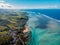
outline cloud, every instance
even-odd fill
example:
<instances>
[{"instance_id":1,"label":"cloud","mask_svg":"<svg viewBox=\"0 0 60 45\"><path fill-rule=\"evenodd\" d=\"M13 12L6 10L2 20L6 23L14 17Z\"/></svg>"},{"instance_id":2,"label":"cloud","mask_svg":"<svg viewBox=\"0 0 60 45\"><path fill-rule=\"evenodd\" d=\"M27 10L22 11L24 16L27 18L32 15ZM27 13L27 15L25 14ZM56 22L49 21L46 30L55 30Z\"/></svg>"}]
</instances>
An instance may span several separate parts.
<instances>
[{"instance_id":1,"label":"cloud","mask_svg":"<svg viewBox=\"0 0 60 45\"><path fill-rule=\"evenodd\" d=\"M19 6L11 4L12 3L5 2L5 0L0 0L0 9L25 9L25 7L23 6Z\"/></svg>"},{"instance_id":2,"label":"cloud","mask_svg":"<svg viewBox=\"0 0 60 45\"><path fill-rule=\"evenodd\" d=\"M13 5L6 2L4 1L6 0L0 0L0 9L15 9L17 8Z\"/></svg>"},{"instance_id":3,"label":"cloud","mask_svg":"<svg viewBox=\"0 0 60 45\"><path fill-rule=\"evenodd\" d=\"M16 6L20 9L57 9L60 8L56 5L37 5L33 6L35 5L31 6L22 5L18 6Z\"/></svg>"},{"instance_id":4,"label":"cloud","mask_svg":"<svg viewBox=\"0 0 60 45\"><path fill-rule=\"evenodd\" d=\"M3 9L14 9L13 5L12 5L5 3L0 3L0 8Z\"/></svg>"},{"instance_id":5,"label":"cloud","mask_svg":"<svg viewBox=\"0 0 60 45\"><path fill-rule=\"evenodd\" d=\"M0 0L0 3L4 3L5 1L4 0Z\"/></svg>"}]
</instances>

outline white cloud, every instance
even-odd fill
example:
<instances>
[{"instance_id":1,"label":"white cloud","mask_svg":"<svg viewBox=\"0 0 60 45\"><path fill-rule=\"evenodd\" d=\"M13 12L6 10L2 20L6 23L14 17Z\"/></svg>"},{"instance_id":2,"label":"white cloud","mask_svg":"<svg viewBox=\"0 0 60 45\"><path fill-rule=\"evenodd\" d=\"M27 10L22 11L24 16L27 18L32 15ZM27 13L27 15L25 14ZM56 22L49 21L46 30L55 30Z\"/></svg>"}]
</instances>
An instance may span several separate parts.
<instances>
[{"instance_id":1,"label":"white cloud","mask_svg":"<svg viewBox=\"0 0 60 45\"><path fill-rule=\"evenodd\" d=\"M21 4L17 5L12 5L8 3L5 2L5 0L0 0L0 8L4 8L5 10L5 8L10 9L56 9L60 8L56 5L38 5L32 6L20 5Z\"/></svg>"},{"instance_id":2,"label":"white cloud","mask_svg":"<svg viewBox=\"0 0 60 45\"><path fill-rule=\"evenodd\" d=\"M59 8L57 4L53 4L55 5L21 5L17 6L18 8L23 9L58 9Z\"/></svg>"},{"instance_id":3,"label":"white cloud","mask_svg":"<svg viewBox=\"0 0 60 45\"><path fill-rule=\"evenodd\" d=\"M4 0L0 0L0 9L14 9L17 8L13 6L15 5L12 5L8 3L7 4Z\"/></svg>"},{"instance_id":4,"label":"white cloud","mask_svg":"<svg viewBox=\"0 0 60 45\"><path fill-rule=\"evenodd\" d=\"M14 8L13 5L12 5L5 3L0 3L0 8L3 9L13 9Z\"/></svg>"},{"instance_id":5,"label":"white cloud","mask_svg":"<svg viewBox=\"0 0 60 45\"><path fill-rule=\"evenodd\" d=\"M60 22L60 20L58 20L56 19L43 14L43 16L44 16L50 19L50 20L54 20L55 21Z\"/></svg>"},{"instance_id":6,"label":"white cloud","mask_svg":"<svg viewBox=\"0 0 60 45\"><path fill-rule=\"evenodd\" d=\"M0 0L0 3L4 3L5 1L4 0Z\"/></svg>"},{"instance_id":7,"label":"white cloud","mask_svg":"<svg viewBox=\"0 0 60 45\"><path fill-rule=\"evenodd\" d=\"M43 9L49 9L56 8L54 9L58 8L57 5L50 5L52 6L48 5L44 5L40 6L35 6L30 8L36 8L40 9L38 8Z\"/></svg>"}]
</instances>

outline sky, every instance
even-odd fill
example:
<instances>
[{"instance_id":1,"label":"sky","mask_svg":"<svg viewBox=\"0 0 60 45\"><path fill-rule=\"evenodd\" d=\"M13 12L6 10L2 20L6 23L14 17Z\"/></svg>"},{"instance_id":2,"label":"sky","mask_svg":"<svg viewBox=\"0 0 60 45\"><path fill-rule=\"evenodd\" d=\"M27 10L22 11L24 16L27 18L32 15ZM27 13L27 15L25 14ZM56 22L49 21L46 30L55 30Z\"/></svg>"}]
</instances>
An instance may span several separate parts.
<instances>
[{"instance_id":1,"label":"sky","mask_svg":"<svg viewBox=\"0 0 60 45\"><path fill-rule=\"evenodd\" d=\"M2 7L10 8L8 7L13 8L16 9L14 8L19 9L60 9L59 3L60 5L60 0L0 0L0 5L1 9ZM2 5L3 3L3 6Z\"/></svg>"}]
</instances>

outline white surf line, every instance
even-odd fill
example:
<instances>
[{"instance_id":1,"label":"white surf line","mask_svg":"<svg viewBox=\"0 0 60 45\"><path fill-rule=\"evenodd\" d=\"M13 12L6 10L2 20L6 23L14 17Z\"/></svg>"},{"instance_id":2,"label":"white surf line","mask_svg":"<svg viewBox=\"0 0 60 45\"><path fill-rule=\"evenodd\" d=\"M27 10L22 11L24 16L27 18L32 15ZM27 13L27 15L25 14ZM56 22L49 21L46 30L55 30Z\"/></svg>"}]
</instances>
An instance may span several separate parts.
<instances>
[{"instance_id":1,"label":"white surf line","mask_svg":"<svg viewBox=\"0 0 60 45\"><path fill-rule=\"evenodd\" d=\"M60 20L55 19L55 18L50 17L46 15L42 14L44 16L50 19L60 22ZM41 13L37 13L40 15L41 15Z\"/></svg>"},{"instance_id":2,"label":"white surf line","mask_svg":"<svg viewBox=\"0 0 60 45\"><path fill-rule=\"evenodd\" d=\"M58 20L56 19L43 14L43 16L44 16L50 19L60 22L60 20Z\"/></svg>"},{"instance_id":3,"label":"white surf line","mask_svg":"<svg viewBox=\"0 0 60 45\"><path fill-rule=\"evenodd\" d=\"M56 19L43 14L42 15L50 19L60 22L60 20L58 20ZM29 13L35 13L37 12L33 12L29 11ZM40 13L36 13L40 15L42 14Z\"/></svg>"}]
</instances>

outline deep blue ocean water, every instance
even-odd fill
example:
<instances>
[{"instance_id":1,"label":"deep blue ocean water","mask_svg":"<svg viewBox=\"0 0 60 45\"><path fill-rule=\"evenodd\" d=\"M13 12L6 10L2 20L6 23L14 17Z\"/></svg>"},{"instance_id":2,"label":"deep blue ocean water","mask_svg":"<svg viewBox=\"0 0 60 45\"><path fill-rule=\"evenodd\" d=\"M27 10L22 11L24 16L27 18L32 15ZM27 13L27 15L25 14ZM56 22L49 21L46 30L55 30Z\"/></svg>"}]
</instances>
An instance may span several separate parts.
<instances>
[{"instance_id":1,"label":"deep blue ocean water","mask_svg":"<svg viewBox=\"0 0 60 45\"><path fill-rule=\"evenodd\" d=\"M51 17L56 19L59 20L60 20L60 9L25 9L26 11L30 11L38 13L41 13Z\"/></svg>"}]
</instances>

